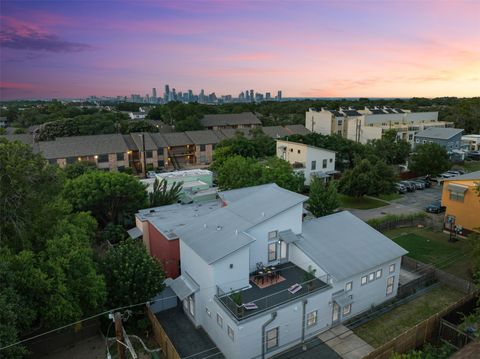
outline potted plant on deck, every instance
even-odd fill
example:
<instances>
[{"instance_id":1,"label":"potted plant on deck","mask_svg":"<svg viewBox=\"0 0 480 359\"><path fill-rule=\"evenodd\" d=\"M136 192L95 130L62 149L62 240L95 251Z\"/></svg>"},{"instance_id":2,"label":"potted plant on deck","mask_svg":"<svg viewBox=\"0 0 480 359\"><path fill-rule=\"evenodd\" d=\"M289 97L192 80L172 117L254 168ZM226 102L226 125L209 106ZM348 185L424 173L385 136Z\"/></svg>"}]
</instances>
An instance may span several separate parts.
<instances>
[{"instance_id":1,"label":"potted plant on deck","mask_svg":"<svg viewBox=\"0 0 480 359\"><path fill-rule=\"evenodd\" d=\"M230 293L230 298L236 305L236 312L237 316L242 317L244 313L243 300L241 291L238 291L231 294Z\"/></svg>"}]
</instances>

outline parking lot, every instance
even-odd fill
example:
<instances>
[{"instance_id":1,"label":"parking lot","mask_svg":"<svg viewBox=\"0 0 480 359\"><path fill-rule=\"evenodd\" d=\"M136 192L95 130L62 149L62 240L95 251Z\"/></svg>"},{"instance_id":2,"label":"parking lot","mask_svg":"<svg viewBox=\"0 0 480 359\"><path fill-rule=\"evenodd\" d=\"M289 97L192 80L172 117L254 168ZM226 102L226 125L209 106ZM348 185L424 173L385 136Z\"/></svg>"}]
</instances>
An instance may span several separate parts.
<instances>
[{"instance_id":1,"label":"parking lot","mask_svg":"<svg viewBox=\"0 0 480 359\"><path fill-rule=\"evenodd\" d=\"M414 192L408 192L405 194L403 194L401 198L391 201L392 203L396 203L413 208L421 210L424 210L426 206L433 202L441 199L441 195L442 187L438 184L432 182L432 187L421 190L417 190Z\"/></svg>"}]
</instances>

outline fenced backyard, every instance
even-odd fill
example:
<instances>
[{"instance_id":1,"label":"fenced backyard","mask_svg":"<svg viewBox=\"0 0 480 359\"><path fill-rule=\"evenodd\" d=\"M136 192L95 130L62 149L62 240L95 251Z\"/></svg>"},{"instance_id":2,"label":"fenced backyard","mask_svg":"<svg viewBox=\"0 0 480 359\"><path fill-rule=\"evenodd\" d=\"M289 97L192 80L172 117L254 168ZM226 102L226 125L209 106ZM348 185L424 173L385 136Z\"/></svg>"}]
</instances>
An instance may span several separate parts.
<instances>
[{"instance_id":1,"label":"fenced backyard","mask_svg":"<svg viewBox=\"0 0 480 359\"><path fill-rule=\"evenodd\" d=\"M154 336L156 341L162 349L162 357L165 359L179 359L181 358L168 336L156 317L151 310L147 306L146 313L149 319L153 329Z\"/></svg>"}]
</instances>

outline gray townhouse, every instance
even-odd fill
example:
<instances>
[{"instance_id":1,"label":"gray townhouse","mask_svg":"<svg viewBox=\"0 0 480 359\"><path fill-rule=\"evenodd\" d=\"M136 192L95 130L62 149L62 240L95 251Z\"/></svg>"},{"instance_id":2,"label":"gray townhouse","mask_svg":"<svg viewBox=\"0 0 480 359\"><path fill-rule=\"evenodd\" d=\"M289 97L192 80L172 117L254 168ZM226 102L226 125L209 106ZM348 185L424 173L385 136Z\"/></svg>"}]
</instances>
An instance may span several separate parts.
<instances>
[{"instance_id":1,"label":"gray townhouse","mask_svg":"<svg viewBox=\"0 0 480 359\"><path fill-rule=\"evenodd\" d=\"M415 136L415 146L422 144L431 143L436 143L444 148L448 151L456 150L460 150L462 146L462 135L464 131L463 129L449 128L430 127L418 133Z\"/></svg>"},{"instance_id":2,"label":"gray townhouse","mask_svg":"<svg viewBox=\"0 0 480 359\"><path fill-rule=\"evenodd\" d=\"M399 284L401 259L407 252L388 238L348 212L340 212L332 215L306 221L302 221L303 205L308 198L281 188L273 183L219 193L219 205L203 207L196 210L187 206L185 210L197 214L176 226L165 224L179 241L180 277L166 279L166 284L176 295L182 304L183 310L194 326L203 328L226 358L269 358L336 325L394 298ZM156 209L157 226L162 226L162 206ZM182 208L178 208L178 215L182 217Z\"/></svg>"}]
</instances>

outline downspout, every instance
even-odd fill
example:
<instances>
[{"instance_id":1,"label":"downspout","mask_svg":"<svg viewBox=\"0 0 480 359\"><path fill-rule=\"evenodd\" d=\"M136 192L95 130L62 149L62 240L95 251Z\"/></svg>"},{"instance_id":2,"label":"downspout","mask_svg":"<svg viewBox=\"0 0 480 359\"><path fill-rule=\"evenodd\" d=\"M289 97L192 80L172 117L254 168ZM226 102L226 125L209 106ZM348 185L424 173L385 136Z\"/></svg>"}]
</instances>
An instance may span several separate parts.
<instances>
[{"instance_id":1,"label":"downspout","mask_svg":"<svg viewBox=\"0 0 480 359\"><path fill-rule=\"evenodd\" d=\"M308 302L308 300L304 300L302 304L303 304L302 311L302 335L301 340L302 344L304 344L305 338L305 328L306 322L305 324L306 312L306 306ZM306 350L306 348L302 349L304 350Z\"/></svg>"},{"instance_id":2,"label":"downspout","mask_svg":"<svg viewBox=\"0 0 480 359\"><path fill-rule=\"evenodd\" d=\"M266 358L265 357L265 351L266 341L265 328L274 321L277 315L277 312L273 312L271 315L271 318L265 322L262 326L262 359Z\"/></svg>"}]
</instances>

